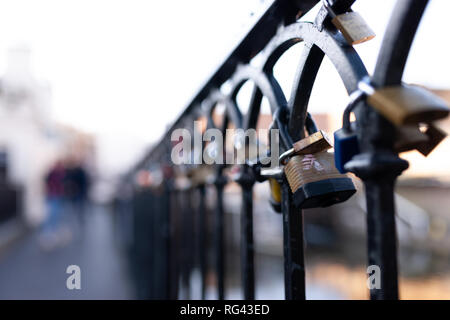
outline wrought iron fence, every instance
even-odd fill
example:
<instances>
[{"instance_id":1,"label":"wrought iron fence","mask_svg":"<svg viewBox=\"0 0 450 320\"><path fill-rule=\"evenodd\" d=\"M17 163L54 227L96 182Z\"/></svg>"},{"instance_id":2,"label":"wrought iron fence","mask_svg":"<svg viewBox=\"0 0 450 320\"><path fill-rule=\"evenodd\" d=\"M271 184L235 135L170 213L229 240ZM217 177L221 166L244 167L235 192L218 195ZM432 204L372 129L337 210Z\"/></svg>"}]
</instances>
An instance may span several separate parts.
<instances>
[{"instance_id":1,"label":"wrought iron fence","mask_svg":"<svg viewBox=\"0 0 450 320\"><path fill-rule=\"evenodd\" d=\"M177 299L181 287L189 287L189 278L195 263L200 267L202 298L205 298L205 285L208 266L207 251L214 252L214 267L217 280L217 298L224 299L225 258L224 233L224 189L230 178L224 173L230 165L209 165L214 171L214 179L208 179L199 173L206 165L187 165L174 166L171 160L172 147L171 134L178 127L194 132L193 121L205 116L209 128L216 127L222 131L230 127L247 129L256 127L263 97L268 99L273 119L271 129L278 129L280 153L290 152L295 142L303 139L317 131L308 110L308 103L318 71L325 56L330 60L336 69L349 95L360 93L355 102L356 125L354 129L360 149L344 167L364 181L367 204L367 237L368 265L378 265L381 271L381 289L371 289L371 299L398 299L398 291L394 188L397 177L408 167L408 163L397 156L399 151L424 147L433 148L439 139L428 132L426 143L420 145L414 141L400 141L400 133L405 127L405 123L398 123L384 111L374 107L373 95L384 89L402 86L402 76L412 42L428 1L424 0L399 0L393 12L382 45L374 74L370 76L345 33L347 27L338 27L333 18L349 12L355 0L324 1L314 22L303 22L298 20L320 2L316 0L277 1L273 3L196 95L158 143L127 175L118 191L117 206L122 227L126 225L127 217L131 217L130 254L138 279L140 296L157 299ZM245 299L255 299L253 220L253 189L255 184L270 179L274 193L279 185L281 196L277 203L283 216L284 278L286 299L305 299L305 279L302 205L297 201L285 173L285 165L268 171L260 162L247 160L233 177L242 190L241 227L241 254L242 286ZM289 101L285 96L273 72L274 66L283 53L299 42L303 42L305 48L301 56ZM432 132L432 121L447 115L448 110L435 108L429 112L422 113L407 124L418 132L420 123L425 123ZM237 106L236 97L246 80L255 84L247 114L242 114ZM206 191L207 186L214 186L216 195L214 212L206 209ZM221 124L213 119L214 109L220 102L227 107ZM332 199L326 203L321 197L314 205L323 206L346 199ZM153 176L153 183L136 183L141 179L146 181L145 172ZM175 182L180 176L189 182L183 185ZM221 86L226 82L231 90L224 92ZM251 60L257 55L259 63L256 68ZM327 190L336 198L340 194ZM398 115L395 107L391 113Z\"/></svg>"}]
</instances>

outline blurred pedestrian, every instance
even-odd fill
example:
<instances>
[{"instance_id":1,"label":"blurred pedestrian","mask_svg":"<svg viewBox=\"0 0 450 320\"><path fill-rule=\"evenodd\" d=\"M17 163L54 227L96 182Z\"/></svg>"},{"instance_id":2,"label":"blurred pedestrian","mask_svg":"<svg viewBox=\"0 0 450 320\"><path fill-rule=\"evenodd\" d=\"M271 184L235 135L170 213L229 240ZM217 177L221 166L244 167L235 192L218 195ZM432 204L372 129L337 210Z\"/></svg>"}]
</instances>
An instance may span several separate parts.
<instances>
[{"instance_id":1,"label":"blurred pedestrian","mask_svg":"<svg viewBox=\"0 0 450 320\"><path fill-rule=\"evenodd\" d=\"M64 186L65 172L64 167L61 161L56 161L54 165L50 169L45 178L45 186L46 200L47 216L44 222L40 242L43 249L51 249L57 245L60 240L58 236L64 202Z\"/></svg>"},{"instance_id":2,"label":"blurred pedestrian","mask_svg":"<svg viewBox=\"0 0 450 320\"><path fill-rule=\"evenodd\" d=\"M85 222L86 208L88 196L89 184L89 178L86 170L83 166L80 161L72 160L67 167L65 171L65 193L68 205L70 210L77 218L80 228L84 229Z\"/></svg>"}]
</instances>

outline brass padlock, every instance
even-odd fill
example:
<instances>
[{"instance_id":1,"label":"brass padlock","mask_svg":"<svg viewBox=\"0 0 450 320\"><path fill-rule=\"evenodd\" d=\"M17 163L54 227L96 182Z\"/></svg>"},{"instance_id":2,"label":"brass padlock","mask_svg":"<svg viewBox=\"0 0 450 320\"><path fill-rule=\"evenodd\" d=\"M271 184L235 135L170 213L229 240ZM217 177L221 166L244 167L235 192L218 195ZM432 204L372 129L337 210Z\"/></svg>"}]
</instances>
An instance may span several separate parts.
<instances>
[{"instance_id":1,"label":"brass padlock","mask_svg":"<svg viewBox=\"0 0 450 320\"><path fill-rule=\"evenodd\" d=\"M401 127L397 129L397 136L396 141L394 147L397 153L410 151L415 149L425 156L427 156L446 138L447 134L436 126L432 124L426 124L422 131L418 125L412 126L407 126Z\"/></svg>"},{"instance_id":2,"label":"brass padlock","mask_svg":"<svg viewBox=\"0 0 450 320\"><path fill-rule=\"evenodd\" d=\"M332 143L329 137L326 132L320 130L293 144L294 154L311 154L330 149L333 147Z\"/></svg>"},{"instance_id":3,"label":"brass padlock","mask_svg":"<svg viewBox=\"0 0 450 320\"><path fill-rule=\"evenodd\" d=\"M320 130L314 133L295 143L291 149L284 153L280 157L280 161L282 165L286 164L286 160L291 157L295 155L307 154L311 154L326 150L333 148L332 142L326 133Z\"/></svg>"},{"instance_id":4,"label":"brass padlock","mask_svg":"<svg viewBox=\"0 0 450 320\"><path fill-rule=\"evenodd\" d=\"M387 119L394 124L398 126L402 126L410 124L429 123L447 117L450 111L445 101L422 87L407 85L391 86L379 89L375 89L366 83L362 82L358 85L367 95L367 103L374 108Z\"/></svg>"},{"instance_id":5,"label":"brass padlock","mask_svg":"<svg viewBox=\"0 0 450 320\"><path fill-rule=\"evenodd\" d=\"M339 173L334 164L334 155L326 150L333 147L322 131L320 131L294 144L294 148L288 152L289 156L283 155L287 162L284 171L291 190L294 195L293 200L295 205L304 209L322 207L327 207L345 201L351 197L356 191L355 187L351 179L347 175ZM318 139L319 135L323 137Z\"/></svg>"},{"instance_id":6,"label":"brass padlock","mask_svg":"<svg viewBox=\"0 0 450 320\"><path fill-rule=\"evenodd\" d=\"M281 213L281 204L282 198L281 191L281 187L277 180L273 178L269 178L270 190L270 201L271 205L275 212Z\"/></svg>"},{"instance_id":7,"label":"brass padlock","mask_svg":"<svg viewBox=\"0 0 450 320\"><path fill-rule=\"evenodd\" d=\"M351 45L356 45L368 41L372 39L376 36L374 32L368 25L359 13L353 11L340 14L336 14L332 8L332 5L329 0L323 0L324 5L327 10L332 18L332 22L342 33L347 42Z\"/></svg>"},{"instance_id":8,"label":"brass padlock","mask_svg":"<svg viewBox=\"0 0 450 320\"><path fill-rule=\"evenodd\" d=\"M417 125L412 125L408 126L400 127L397 130L396 140L394 145L394 149L399 153L406 152L412 150L417 149L428 143L428 136L420 130Z\"/></svg>"},{"instance_id":9,"label":"brass padlock","mask_svg":"<svg viewBox=\"0 0 450 320\"><path fill-rule=\"evenodd\" d=\"M187 176L190 181L192 186L197 186L207 184L209 184L213 182L215 177L213 168L210 166L206 165L202 165L195 168L191 170L187 173Z\"/></svg>"},{"instance_id":10,"label":"brass padlock","mask_svg":"<svg viewBox=\"0 0 450 320\"><path fill-rule=\"evenodd\" d=\"M443 131L436 126L432 124L428 124L424 132L424 134L428 137L428 141L419 145L416 149L425 156L427 156L446 138L447 134L447 133Z\"/></svg>"}]
</instances>

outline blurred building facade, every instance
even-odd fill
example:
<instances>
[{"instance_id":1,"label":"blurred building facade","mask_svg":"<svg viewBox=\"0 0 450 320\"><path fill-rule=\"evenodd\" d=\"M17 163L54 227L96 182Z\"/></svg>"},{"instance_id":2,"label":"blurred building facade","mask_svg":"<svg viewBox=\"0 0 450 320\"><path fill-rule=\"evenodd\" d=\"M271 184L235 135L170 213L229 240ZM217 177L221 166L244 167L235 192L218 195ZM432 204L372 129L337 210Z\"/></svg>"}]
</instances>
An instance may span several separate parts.
<instances>
[{"instance_id":1,"label":"blurred building facade","mask_svg":"<svg viewBox=\"0 0 450 320\"><path fill-rule=\"evenodd\" d=\"M0 77L0 151L6 155L7 181L11 184L17 186L23 191L19 199L17 217L30 226L37 226L45 217L45 193L43 180L48 169L55 160L70 156L82 157L87 154L92 154L94 147L94 141L93 137L57 123L52 120L52 97L50 85L45 81L39 79L33 74L31 50L25 46L19 46L9 50L6 72Z\"/></svg>"}]
</instances>

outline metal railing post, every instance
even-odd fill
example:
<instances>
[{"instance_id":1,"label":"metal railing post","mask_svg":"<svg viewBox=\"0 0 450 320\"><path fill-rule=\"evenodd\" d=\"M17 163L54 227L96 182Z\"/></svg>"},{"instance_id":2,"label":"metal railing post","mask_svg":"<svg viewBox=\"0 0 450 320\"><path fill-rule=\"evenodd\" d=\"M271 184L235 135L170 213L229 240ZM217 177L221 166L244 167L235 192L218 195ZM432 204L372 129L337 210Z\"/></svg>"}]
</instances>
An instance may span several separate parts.
<instances>
[{"instance_id":1,"label":"metal railing post","mask_svg":"<svg viewBox=\"0 0 450 320\"><path fill-rule=\"evenodd\" d=\"M244 299L249 300L255 300L255 285L254 262L254 249L253 226L253 188L255 181L255 179L247 165L244 165L238 182L242 189L242 201L241 224L241 255L242 277L243 290L244 294Z\"/></svg>"},{"instance_id":2,"label":"metal railing post","mask_svg":"<svg viewBox=\"0 0 450 320\"><path fill-rule=\"evenodd\" d=\"M206 192L205 185L201 184L203 185L198 186L199 197L199 201L197 221L197 228L198 254L200 270L201 278L201 299L205 300L206 294L206 284L207 262L207 244L206 237L207 233L206 214L205 194Z\"/></svg>"},{"instance_id":3,"label":"metal railing post","mask_svg":"<svg viewBox=\"0 0 450 320\"><path fill-rule=\"evenodd\" d=\"M215 240L216 262L216 274L217 280L218 300L224 300L225 288L225 272L226 263L225 242L224 227L225 229L223 196L224 194L224 188L226 184L226 178L220 174L216 178L215 184L217 195L217 202L215 222Z\"/></svg>"},{"instance_id":4,"label":"metal railing post","mask_svg":"<svg viewBox=\"0 0 450 320\"><path fill-rule=\"evenodd\" d=\"M303 223L303 214L301 209L297 208L293 205L291 191L287 182L285 180L282 185L282 203L283 225L284 264L285 288L285 296L286 300L305 300L305 277L304 254Z\"/></svg>"}]
</instances>

